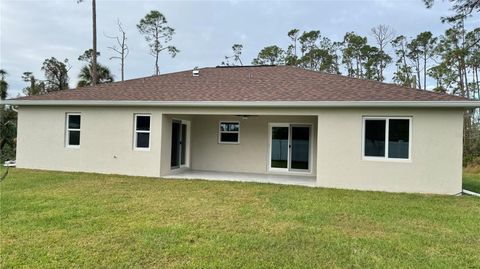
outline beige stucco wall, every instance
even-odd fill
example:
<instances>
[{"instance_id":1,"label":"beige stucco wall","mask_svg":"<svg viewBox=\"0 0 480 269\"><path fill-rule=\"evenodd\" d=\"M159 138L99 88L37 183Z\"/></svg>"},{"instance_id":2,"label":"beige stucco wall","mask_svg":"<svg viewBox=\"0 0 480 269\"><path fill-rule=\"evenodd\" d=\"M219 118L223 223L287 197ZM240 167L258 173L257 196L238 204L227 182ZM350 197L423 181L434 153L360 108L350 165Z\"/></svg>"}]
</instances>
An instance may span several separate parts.
<instances>
[{"instance_id":1,"label":"beige stucco wall","mask_svg":"<svg viewBox=\"0 0 480 269\"><path fill-rule=\"evenodd\" d=\"M53 107L20 107L18 115L18 131L17 166L23 168L47 169L52 170L93 172L149 176L159 176L160 170L161 112L157 109L133 108L117 108L75 107L71 108ZM137 151L133 150L134 113L152 113L151 130L151 151ZM65 148L65 127L66 121L65 116L66 112L81 112L81 148Z\"/></svg>"},{"instance_id":2,"label":"beige stucco wall","mask_svg":"<svg viewBox=\"0 0 480 269\"><path fill-rule=\"evenodd\" d=\"M402 192L413 192L455 194L461 192L462 160L462 153L463 111L459 110L421 109L398 110L390 109L330 109L321 111L318 117L318 135L317 182L319 186L341 188ZM412 116L412 162L376 161L362 160L362 116Z\"/></svg>"},{"instance_id":3,"label":"beige stucco wall","mask_svg":"<svg viewBox=\"0 0 480 269\"><path fill-rule=\"evenodd\" d=\"M299 123L310 124L312 128L311 164L312 168L310 172L305 174L316 175L316 128L317 120L316 116L252 116L244 120L240 117L236 116L214 115L210 116L195 116L192 122L192 153L191 158L192 168L196 170L207 170L237 172L268 173L269 149L269 136L268 123ZM240 121L240 144L219 144L218 131L220 121Z\"/></svg>"},{"instance_id":4,"label":"beige stucco wall","mask_svg":"<svg viewBox=\"0 0 480 269\"><path fill-rule=\"evenodd\" d=\"M35 107L23 106L19 108L17 167L71 171L81 171L158 177L170 173L171 119L191 120L191 165L192 169L244 172L266 173L268 160L268 122L285 123L289 122L312 123L314 134L312 138L315 147L313 159L313 172L319 186L373 190L438 193L454 194L461 191L463 110L457 109L294 109L217 108L211 109L134 107ZM413 128L412 143L412 161L408 163L371 161L361 160L362 116L411 116ZM134 151L133 146L133 113L150 113L152 117L151 151ZM65 112L81 112L82 118L81 148L77 149L65 148ZM218 121L236 119L241 121L241 143L237 145L218 145ZM260 115L243 120L235 115Z\"/></svg>"},{"instance_id":5,"label":"beige stucco wall","mask_svg":"<svg viewBox=\"0 0 480 269\"><path fill-rule=\"evenodd\" d=\"M194 169L239 172L266 173L268 158L268 122L291 123L312 123L312 168L309 174L315 175L316 154L315 134L316 116L265 116L251 117L246 121L237 116L196 115L176 114L178 112L191 112L191 110L180 111L176 109L164 110L158 108L78 107L26 107L19 108L17 167L69 171L80 171L147 176L163 176L175 172L170 169L171 141L171 119L191 121L191 130L190 167ZM149 151L137 151L133 149L134 113L151 114L151 146ZM65 116L67 112L81 112L81 148L65 148ZM241 143L237 145L218 144L218 124L220 120L241 120ZM212 110L213 114L218 110Z\"/></svg>"}]
</instances>

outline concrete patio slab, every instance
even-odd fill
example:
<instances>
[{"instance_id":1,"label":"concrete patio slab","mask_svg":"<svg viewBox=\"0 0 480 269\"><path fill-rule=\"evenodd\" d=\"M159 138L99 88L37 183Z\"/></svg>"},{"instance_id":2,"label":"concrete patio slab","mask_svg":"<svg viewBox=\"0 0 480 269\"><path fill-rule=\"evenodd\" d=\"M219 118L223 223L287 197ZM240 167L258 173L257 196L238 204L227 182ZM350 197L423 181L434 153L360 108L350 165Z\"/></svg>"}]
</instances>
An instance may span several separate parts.
<instances>
[{"instance_id":1,"label":"concrete patio slab","mask_svg":"<svg viewBox=\"0 0 480 269\"><path fill-rule=\"evenodd\" d=\"M257 183L267 183L289 185L296 185L301 186L316 187L316 179L314 176L292 175L267 174L245 173L227 172L209 171L187 170L172 174L164 177L164 178L175 179L198 179L220 181L254 182Z\"/></svg>"}]
</instances>

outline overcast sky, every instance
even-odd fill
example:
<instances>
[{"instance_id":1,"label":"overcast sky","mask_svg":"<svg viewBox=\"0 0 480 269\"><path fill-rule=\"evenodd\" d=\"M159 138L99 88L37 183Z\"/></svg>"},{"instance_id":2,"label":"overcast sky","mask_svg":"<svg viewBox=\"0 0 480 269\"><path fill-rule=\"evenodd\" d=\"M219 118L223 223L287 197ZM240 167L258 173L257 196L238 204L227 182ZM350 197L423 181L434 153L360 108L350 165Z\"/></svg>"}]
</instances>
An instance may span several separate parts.
<instances>
[{"instance_id":1,"label":"overcast sky","mask_svg":"<svg viewBox=\"0 0 480 269\"><path fill-rule=\"evenodd\" d=\"M157 10L165 15L170 26L177 30L172 42L181 52L173 59L165 54L160 57L160 67L161 73L190 69L196 66L203 67L220 65L225 55L230 55L232 43L244 44L242 59L244 63L249 63L264 46L276 44L286 48L290 42L286 34L292 27L305 31L319 29L323 35L335 40L341 40L346 32L351 31L368 36L371 42L370 29L374 26L380 24L390 25L396 32L410 37L427 30L437 35L442 34L448 26L440 23L440 17L452 14L448 1L436 1L434 9L426 9L422 0L318 1L158 1L97 0L97 18L98 50L102 53L98 60L109 67L115 75L116 80L120 79L119 61L108 60L114 53L106 47L113 45L113 41L104 36L117 34L116 22L118 18L123 24L127 34L130 53L126 61L126 79L153 75L154 71L154 59L149 53L147 44L136 28L138 21L151 10ZM76 86L78 72L82 65L77 59L86 49L91 48L91 1L78 4L76 0L0 0L0 68L4 69L10 74L7 78L10 85L9 96L16 97L27 84L21 80L22 72L31 71L38 77L42 79L41 65L45 59L53 56L59 59L68 58L72 67L69 73L71 87ZM480 23L480 18L469 18L469 29ZM387 71L387 81L391 80L393 65Z\"/></svg>"}]
</instances>

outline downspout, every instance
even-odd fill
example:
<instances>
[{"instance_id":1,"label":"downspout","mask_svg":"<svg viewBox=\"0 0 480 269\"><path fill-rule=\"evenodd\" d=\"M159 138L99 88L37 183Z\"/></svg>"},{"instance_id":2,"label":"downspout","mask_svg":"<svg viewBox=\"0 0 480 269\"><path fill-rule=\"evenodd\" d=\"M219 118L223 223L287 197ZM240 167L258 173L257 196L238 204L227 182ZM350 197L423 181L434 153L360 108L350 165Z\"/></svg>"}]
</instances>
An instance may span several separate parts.
<instances>
[{"instance_id":1,"label":"downspout","mask_svg":"<svg viewBox=\"0 0 480 269\"><path fill-rule=\"evenodd\" d=\"M472 195L473 196L480 197L480 193L473 192L465 189L463 189L462 192L462 194Z\"/></svg>"}]
</instances>

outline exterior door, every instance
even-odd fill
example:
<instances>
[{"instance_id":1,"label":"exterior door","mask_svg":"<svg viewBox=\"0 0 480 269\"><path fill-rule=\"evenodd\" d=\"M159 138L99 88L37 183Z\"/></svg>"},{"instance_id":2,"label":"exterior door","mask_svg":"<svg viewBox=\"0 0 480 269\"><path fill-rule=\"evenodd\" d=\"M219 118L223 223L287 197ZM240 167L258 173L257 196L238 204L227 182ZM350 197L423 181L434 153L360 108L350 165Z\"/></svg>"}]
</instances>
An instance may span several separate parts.
<instances>
[{"instance_id":1,"label":"exterior door","mask_svg":"<svg viewBox=\"0 0 480 269\"><path fill-rule=\"evenodd\" d=\"M311 142L310 140L311 126L309 125L289 124L270 124L270 171L287 172L291 171L294 172L306 172L310 171L310 150Z\"/></svg>"},{"instance_id":2,"label":"exterior door","mask_svg":"<svg viewBox=\"0 0 480 269\"><path fill-rule=\"evenodd\" d=\"M172 125L171 146L171 168L179 168L180 166L181 145L181 121L172 121Z\"/></svg>"},{"instance_id":3,"label":"exterior door","mask_svg":"<svg viewBox=\"0 0 480 269\"><path fill-rule=\"evenodd\" d=\"M185 121L174 120L172 121L171 156L171 169L188 166L188 159L189 149L188 151L189 143L189 127L188 129L189 124Z\"/></svg>"},{"instance_id":4,"label":"exterior door","mask_svg":"<svg viewBox=\"0 0 480 269\"><path fill-rule=\"evenodd\" d=\"M290 170L306 171L310 170L310 126L300 126L292 125L290 128Z\"/></svg>"},{"instance_id":5,"label":"exterior door","mask_svg":"<svg viewBox=\"0 0 480 269\"><path fill-rule=\"evenodd\" d=\"M270 155L270 168L273 170L288 170L289 154L289 125L282 125L278 124L274 126L271 126Z\"/></svg>"}]
</instances>

